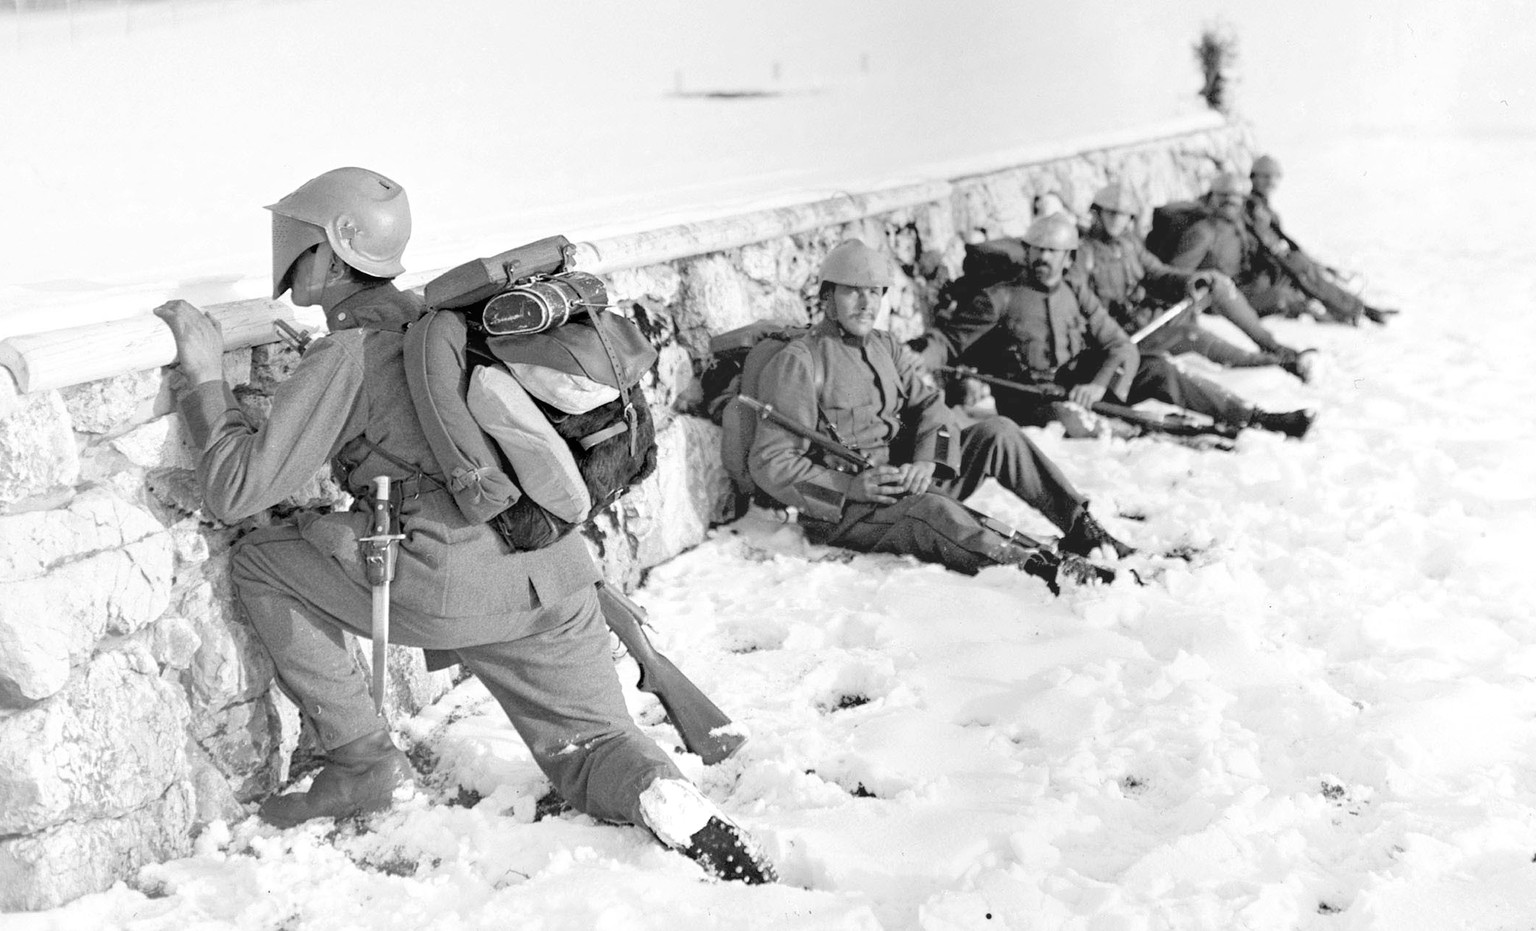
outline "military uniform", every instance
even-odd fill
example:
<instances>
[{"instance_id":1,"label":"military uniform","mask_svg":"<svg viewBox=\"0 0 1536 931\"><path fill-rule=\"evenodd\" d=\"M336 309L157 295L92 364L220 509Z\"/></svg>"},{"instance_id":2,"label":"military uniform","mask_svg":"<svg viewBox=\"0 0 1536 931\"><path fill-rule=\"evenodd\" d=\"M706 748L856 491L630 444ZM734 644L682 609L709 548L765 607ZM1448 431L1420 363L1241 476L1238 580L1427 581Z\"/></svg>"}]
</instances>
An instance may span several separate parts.
<instances>
[{"instance_id":1,"label":"military uniform","mask_svg":"<svg viewBox=\"0 0 1536 931\"><path fill-rule=\"evenodd\" d=\"M1294 244L1281 230L1278 217L1263 194L1249 193L1244 208L1245 219L1252 234L1261 247L1251 254L1250 287L1257 296L1255 308L1268 308L1269 312L1295 314L1305 307L1309 298L1316 298L1332 316L1347 322L1356 322L1367 312L1364 301L1337 283L1329 272Z\"/></svg>"},{"instance_id":2,"label":"military uniform","mask_svg":"<svg viewBox=\"0 0 1536 931\"><path fill-rule=\"evenodd\" d=\"M1152 321L1158 314L1183 297L1196 270L1174 267L1161 261L1130 233L1112 239L1096 231L1083 238L1071 273L1084 276L1092 291L1106 306L1113 318L1128 332L1135 332ZM1276 354L1286 351L1260 323L1258 316L1228 279L1216 278L1211 287L1211 307L1234 322L1262 351L1245 350L1199 326L1197 312L1188 311L1163 325L1137 344L1143 355L1158 353L1173 355L1192 351L1224 366L1249 367L1272 365L1279 361Z\"/></svg>"},{"instance_id":3,"label":"military uniform","mask_svg":"<svg viewBox=\"0 0 1536 931\"><path fill-rule=\"evenodd\" d=\"M251 425L222 381L204 382L183 396L182 411L201 454L198 470L209 512L225 521L240 520L287 498L327 462L358 502L349 512L301 514L295 523L256 530L240 539L233 556L233 577L239 600L274 660L279 681L314 726L322 749L331 750L381 729L365 677L345 647L343 632L368 636L372 599L357 544L370 525L363 501L375 476L389 474L400 494L401 542L391 600L391 642L452 652L488 686L560 794L579 810L610 821L640 822L637 795L658 777L682 778L665 753L637 730L627 710L611 660L608 631L600 616L594 585L601 577L579 535L572 534L542 551L511 554L488 524L468 522L433 476L439 472L409 398L402 357L403 329L421 314L421 300L386 283L354 293L330 310L333 333L315 342L275 396L267 423ZM416 465L420 473L408 477L392 459Z\"/></svg>"},{"instance_id":4,"label":"military uniform","mask_svg":"<svg viewBox=\"0 0 1536 931\"><path fill-rule=\"evenodd\" d=\"M991 476L1060 527L1069 528L1085 501L1060 470L1014 424L996 416L956 432L955 417L912 353L887 332L875 330L861 340L828 318L782 349L765 367L759 383L760 398L788 417L833 436L879 465L935 462L935 490L902 497L894 505L851 501L847 495L857 476L847 464L819 454L807 441L765 421L758 428L749 459L751 474L758 486L780 502L799 509L808 539L864 551L910 554L970 574L986 566L1020 561L1018 549L959 503ZM959 443L946 441L959 433Z\"/></svg>"},{"instance_id":5,"label":"military uniform","mask_svg":"<svg viewBox=\"0 0 1536 931\"><path fill-rule=\"evenodd\" d=\"M1129 404L1153 398L1205 414L1226 423L1245 425L1252 419L1253 407L1213 383L1181 372L1162 355L1143 356L1082 279L1070 276L1046 292L1022 275L981 292L927 333L922 358L931 369L957 361L972 365L983 373L1010 380L1067 387L1086 383L1107 372L1114 372L1108 391ZM997 412L1025 424L1042 424L1052 418L1050 403L1036 396L1000 388L997 393Z\"/></svg>"}]
</instances>

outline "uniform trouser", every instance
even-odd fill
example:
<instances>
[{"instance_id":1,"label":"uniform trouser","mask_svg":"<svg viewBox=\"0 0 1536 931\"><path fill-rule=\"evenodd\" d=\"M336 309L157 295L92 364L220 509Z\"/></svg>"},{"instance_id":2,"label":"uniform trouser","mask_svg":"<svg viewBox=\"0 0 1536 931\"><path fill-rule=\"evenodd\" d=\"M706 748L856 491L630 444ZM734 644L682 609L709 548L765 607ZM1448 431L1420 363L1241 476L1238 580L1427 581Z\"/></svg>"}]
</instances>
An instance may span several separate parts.
<instances>
[{"instance_id":1,"label":"uniform trouser","mask_svg":"<svg viewBox=\"0 0 1536 931\"><path fill-rule=\"evenodd\" d=\"M588 587L557 603L531 609L513 639L470 646L449 646L494 696L557 791L576 809L603 820L639 823L638 795L657 777L682 778L671 759L636 727L624 702L594 588ZM233 577L239 600L276 666L278 681L314 726L322 748L328 751L387 726L375 713L366 676L344 643L344 631L367 637L371 620L371 592L346 579L334 562L301 537L295 527L263 528L242 539L233 556ZM451 621L395 607L391 617L391 643L440 648L451 643Z\"/></svg>"},{"instance_id":2,"label":"uniform trouser","mask_svg":"<svg viewBox=\"0 0 1536 931\"><path fill-rule=\"evenodd\" d=\"M1232 281L1225 276L1218 276L1212 286L1210 308L1234 324L1264 352L1274 352L1282 347L1260 320L1261 315Z\"/></svg>"},{"instance_id":3,"label":"uniform trouser","mask_svg":"<svg viewBox=\"0 0 1536 931\"><path fill-rule=\"evenodd\" d=\"M1209 380L1184 373L1165 355L1142 356L1124 402L1133 405L1145 400L1154 399L1209 416L1215 420L1236 425L1247 425L1255 411L1253 405ZM1023 424L1043 424L1053 417L1051 403L1032 395L1004 390L997 396L998 413ZM1083 353L1058 370L1055 380L1059 386L1068 387L1089 382L1103 364L1104 355L1096 350Z\"/></svg>"},{"instance_id":4,"label":"uniform trouser","mask_svg":"<svg viewBox=\"0 0 1536 931\"><path fill-rule=\"evenodd\" d=\"M1318 299L1331 315L1350 321L1357 320L1364 312L1366 304L1359 297L1337 283L1329 272L1303 253L1293 252L1284 257L1285 272L1262 273L1243 285L1241 290L1260 315L1281 314L1294 315L1304 312L1309 297Z\"/></svg>"},{"instance_id":5,"label":"uniform trouser","mask_svg":"<svg viewBox=\"0 0 1536 931\"><path fill-rule=\"evenodd\" d=\"M978 421L962 430L961 464L958 475L942 485L941 490L959 500L968 499L988 477L995 478L999 484L1038 511L1063 531L1070 529L1077 512L1086 501L1058 466L1044 454L1016 424L1005 417L993 416Z\"/></svg>"},{"instance_id":6,"label":"uniform trouser","mask_svg":"<svg viewBox=\"0 0 1536 931\"><path fill-rule=\"evenodd\" d=\"M1134 405L1144 400L1154 399L1206 415L1218 421L1245 426L1254 414L1254 407L1236 395L1208 380L1182 372L1167 356L1151 355L1142 358L1136 375L1127 394L1127 403Z\"/></svg>"},{"instance_id":7,"label":"uniform trouser","mask_svg":"<svg viewBox=\"0 0 1536 931\"><path fill-rule=\"evenodd\" d=\"M1230 367L1257 367L1277 364L1277 358L1265 352L1257 352L1244 349L1225 340L1195 323L1171 322L1143 339L1138 348L1144 353L1175 355L1186 353L1194 353L1205 357L1220 365Z\"/></svg>"},{"instance_id":8,"label":"uniform trouser","mask_svg":"<svg viewBox=\"0 0 1536 931\"><path fill-rule=\"evenodd\" d=\"M963 430L961 465L957 476L922 494L904 497L893 504L847 503L841 520L834 523L801 518L809 540L861 551L906 554L968 574L1001 562L1011 549L1005 537L987 526L959 502L973 493L986 478L992 477L1064 530L1069 528L1084 499L1061 471L1012 421L992 416Z\"/></svg>"}]
</instances>

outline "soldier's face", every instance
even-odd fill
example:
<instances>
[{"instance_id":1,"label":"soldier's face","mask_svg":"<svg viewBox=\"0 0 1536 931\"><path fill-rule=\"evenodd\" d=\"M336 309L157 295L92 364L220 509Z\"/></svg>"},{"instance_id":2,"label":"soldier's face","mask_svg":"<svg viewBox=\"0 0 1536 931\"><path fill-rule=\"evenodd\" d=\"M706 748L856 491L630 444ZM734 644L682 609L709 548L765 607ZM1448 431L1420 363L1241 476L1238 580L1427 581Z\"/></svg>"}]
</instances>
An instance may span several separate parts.
<instances>
[{"instance_id":1,"label":"soldier's face","mask_svg":"<svg viewBox=\"0 0 1536 931\"><path fill-rule=\"evenodd\" d=\"M1220 216L1234 220L1240 219L1245 198L1242 194L1233 192L1211 194L1212 208Z\"/></svg>"},{"instance_id":2,"label":"soldier's face","mask_svg":"<svg viewBox=\"0 0 1536 931\"><path fill-rule=\"evenodd\" d=\"M1097 207L1095 211L1099 219L1100 224L1104 232L1111 238L1116 238L1124 234L1128 228L1131 221L1131 214Z\"/></svg>"},{"instance_id":3,"label":"soldier's face","mask_svg":"<svg viewBox=\"0 0 1536 931\"><path fill-rule=\"evenodd\" d=\"M1257 169L1250 175L1253 191L1258 194L1266 197L1271 194L1278 184L1280 177L1279 173L1264 169Z\"/></svg>"},{"instance_id":4,"label":"soldier's face","mask_svg":"<svg viewBox=\"0 0 1536 931\"><path fill-rule=\"evenodd\" d=\"M829 307L825 308L846 332L857 337L866 336L874 329L886 288L880 287L860 287L838 284L834 284L828 299Z\"/></svg>"},{"instance_id":5,"label":"soldier's face","mask_svg":"<svg viewBox=\"0 0 1536 931\"><path fill-rule=\"evenodd\" d=\"M1028 258L1031 275L1036 284L1046 288L1053 288L1060 283L1071 261L1071 250L1065 250L1028 246Z\"/></svg>"}]
</instances>

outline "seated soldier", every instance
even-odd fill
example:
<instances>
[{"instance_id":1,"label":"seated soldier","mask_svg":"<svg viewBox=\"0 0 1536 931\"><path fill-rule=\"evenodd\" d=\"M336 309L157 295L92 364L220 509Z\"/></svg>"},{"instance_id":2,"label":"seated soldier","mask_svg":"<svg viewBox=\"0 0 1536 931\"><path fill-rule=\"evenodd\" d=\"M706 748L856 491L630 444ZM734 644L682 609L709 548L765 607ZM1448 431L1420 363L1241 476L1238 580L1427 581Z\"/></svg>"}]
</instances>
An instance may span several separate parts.
<instances>
[{"instance_id":1,"label":"seated soldier","mask_svg":"<svg viewBox=\"0 0 1536 931\"><path fill-rule=\"evenodd\" d=\"M1091 204L1091 225L1081 244L1071 273L1082 276L1119 325L1131 334L1146 326L1187 292L1191 297L1209 290L1213 308L1237 325L1261 350L1256 352L1241 348L1199 326L1197 313L1190 311L1164 323L1137 344L1142 355L1196 353L1227 367L1249 367L1278 365L1305 382L1310 374L1313 350L1301 352L1278 343L1228 277L1216 271L1192 271L1169 266L1156 257L1130 231L1138 208L1128 188L1116 182L1098 191Z\"/></svg>"},{"instance_id":2,"label":"seated soldier","mask_svg":"<svg viewBox=\"0 0 1536 931\"><path fill-rule=\"evenodd\" d=\"M1183 373L1164 355L1144 357L1084 282L1065 276L1080 242L1076 226L1060 216L1047 216L1032 223L1023 237L1028 257L1020 275L974 294L968 302L913 343L931 370L959 361L987 375L1031 384L1054 384L1066 389L1069 401L1087 409L1111 392L1130 405L1152 398L1203 414L1235 427L1256 427L1300 438L1309 430L1314 416L1309 410L1267 413L1209 381ZM1044 424L1057 414L1053 403L1032 393L1002 390L997 397L997 411L1023 424Z\"/></svg>"},{"instance_id":3,"label":"seated soldier","mask_svg":"<svg viewBox=\"0 0 1536 931\"><path fill-rule=\"evenodd\" d=\"M781 413L858 451L878 464L855 474L833 457L824 457L806 440L766 420L759 426L747 461L755 484L779 502L798 509L808 540L864 551L909 554L970 575L990 565L1016 565L1055 584L1060 569L1077 582L1113 576L1077 557L1105 549L1120 557L1133 551L1106 532L1089 513L1086 499L1015 425L996 417L961 430L937 387L925 376L914 355L888 332L874 329L884 294L894 280L888 259L859 240L848 240L829 253L821 269L820 304L824 318L806 334L790 342L767 363L759 382L759 398ZM1014 541L959 502L991 476L1067 532L1058 545L1064 556Z\"/></svg>"},{"instance_id":4,"label":"seated soldier","mask_svg":"<svg viewBox=\"0 0 1536 931\"><path fill-rule=\"evenodd\" d=\"M1269 284L1268 296L1278 313L1315 298L1332 318L1356 324L1362 315L1381 325L1397 310L1372 307L1338 282L1339 272L1311 258L1281 227L1278 216L1271 207L1270 198L1282 175L1279 162L1270 155L1263 155L1254 161L1250 173L1251 189L1244 206L1245 220L1259 247L1254 259L1256 266L1255 275Z\"/></svg>"}]
</instances>

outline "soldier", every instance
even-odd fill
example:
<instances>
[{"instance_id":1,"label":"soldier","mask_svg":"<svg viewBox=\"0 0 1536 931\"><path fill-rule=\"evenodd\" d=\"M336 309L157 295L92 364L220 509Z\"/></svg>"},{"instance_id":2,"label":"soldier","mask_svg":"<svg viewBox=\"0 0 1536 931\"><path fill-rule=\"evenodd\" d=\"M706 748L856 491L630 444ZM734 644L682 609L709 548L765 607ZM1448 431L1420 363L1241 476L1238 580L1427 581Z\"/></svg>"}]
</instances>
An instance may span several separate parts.
<instances>
[{"instance_id":1,"label":"soldier","mask_svg":"<svg viewBox=\"0 0 1536 931\"><path fill-rule=\"evenodd\" d=\"M1281 227L1279 220L1269 201L1282 175L1279 162L1270 155L1262 155L1254 161L1250 173L1251 189L1244 206L1245 220L1259 247L1254 256L1255 274L1269 289L1269 299L1279 312L1283 312L1312 298L1321 303L1329 315L1344 322L1357 323L1361 315L1381 325L1399 311L1370 306L1338 282L1339 273L1309 256Z\"/></svg>"},{"instance_id":2,"label":"soldier","mask_svg":"<svg viewBox=\"0 0 1536 931\"><path fill-rule=\"evenodd\" d=\"M1060 216L1047 216L1032 223L1022 238L1027 250L1026 266L1018 276L983 290L914 343L930 369L961 361L988 375L1028 383L1055 384L1067 390L1069 402L1089 408L1110 393L1130 404L1151 398L1201 413L1226 424L1277 431L1299 439L1310 429L1314 414L1304 409L1277 414L1263 411L1211 382L1183 373L1161 354L1141 357L1136 347L1084 282L1065 276L1080 242L1076 226ZM1023 424L1043 424L1057 414L1051 403L1029 393L1002 391L997 398L998 412Z\"/></svg>"},{"instance_id":3,"label":"soldier","mask_svg":"<svg viewBox=\"0 0 1536 931\"><path fill-rule=\"evenodd\" d=\"M173 332L186 382L180 409L201 455L197 470L208 512L226 523L249 517L291 496L325 463L359 502L346 512L299 514L297 522L260 528L239 539L231 561L237 600L274 661L278 683L300 708L327 760L307 791L269 797L258 809L261 819L278 826L385 809L412 771L369 695L367 679L348 651L342 634L370 634L371 591L359 552L359 538L369 534L367 499L374 477L392 476L402 538L391 602L393 642L453 652L494 695L556 789L575 808L603 820L645 825L663 841L722 877L762 883L775 875L748 836L684 779L668 755L636 729L620 690L595 592L600 575L579 533L534 552L511 552L489 524L467 521L454 503L409 396L402 355L403 329L422 314L422 299L393 286L412 227L406 193L395 181L363 168L341 168L319 175L273 205L273 297L291 291L294 304L322 307L331 333L314 342L275 396L265 424L248 421L222 378L223 335L207 315L182 300L156 308Z\"/></svg>"},{"instance_id":4,"label":"soldier","mask_svg":"<svg viewBox=\"0 0 1536 931\"><path fill-rule=\"evenodd\" d=\"M1104 530L1089 512L1087 502L1060 471L1014 424L997 417L960 430L939 389L926 377L914 355L888 332L874 329L884 294L894 279L886 257L858 240L849 240L830 251L821 268L820 304L824 318L805 335L790 342L765 365L759 384L760 399L804 426L822 432L874 460L876 466L854 474L798 436L768 421L759 427L747 462L756 485L780 502L798 509L808 540L857 550L908 554L969 574L991 565L1014 564L1055 584L1058 567L1050 551L1013 542L960 502L991 476L1067 532L1059 544L1068 577L1081 582L1101 575L1076 557L1099 551L1126 556L1133 551Z\"/></svg>"},{"instance_id":5,"label":"soldier","mask_svg":"<svg viewBox=\"0 0 1536 931\"><path fill-rule=\"evenodd\" d=\"M1072 273L1082 275L1113 317L1128 333L1137 331L1187 292L1191 296L1209 290L1213 308L1234 323L1260 348L1258 352L1243 349L1200 327L1196 313L1188 312L1166 323L1143 339L1138 348L1142 354L1195 352L1221 365L1233 367L1279 366L1303 381L1309 380L1314 350L1299 351L1279 343L1264 326L1228 276L1214 270L1193 271L1171 267L1152 254L1130 231L1138 208L1127 187L1114 182L1098 191L1091 204L1091 226L1079 249Z\"/></svg>"}]
</instances>

